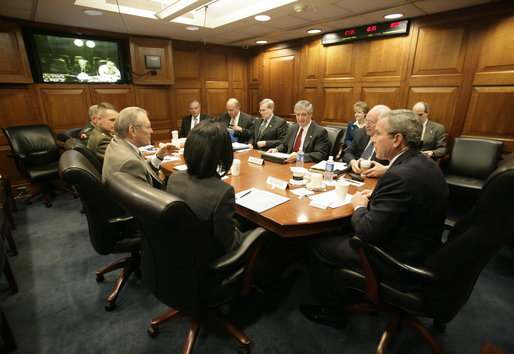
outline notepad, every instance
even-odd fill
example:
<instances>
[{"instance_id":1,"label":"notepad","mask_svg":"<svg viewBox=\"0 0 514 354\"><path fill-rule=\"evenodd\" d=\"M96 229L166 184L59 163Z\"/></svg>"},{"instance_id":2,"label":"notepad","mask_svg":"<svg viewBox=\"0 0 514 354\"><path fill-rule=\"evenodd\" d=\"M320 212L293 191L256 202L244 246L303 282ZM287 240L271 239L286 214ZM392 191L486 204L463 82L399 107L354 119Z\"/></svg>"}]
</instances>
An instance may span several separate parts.
<instances>
[{"instance_id":1,"label":"notepad","mask_svg":"<svg viewBox=\"0 0 514 354\"><path fill-rule=\"evenodd\" d=\"M290 198L278 195L264 190L260 190L255 188L251 188L251 189L240 192L236 194L236 204L244 207L254 211L258 213L261 213L265 211L283 203L291 199Z\"/></svg>"}]
</instances>

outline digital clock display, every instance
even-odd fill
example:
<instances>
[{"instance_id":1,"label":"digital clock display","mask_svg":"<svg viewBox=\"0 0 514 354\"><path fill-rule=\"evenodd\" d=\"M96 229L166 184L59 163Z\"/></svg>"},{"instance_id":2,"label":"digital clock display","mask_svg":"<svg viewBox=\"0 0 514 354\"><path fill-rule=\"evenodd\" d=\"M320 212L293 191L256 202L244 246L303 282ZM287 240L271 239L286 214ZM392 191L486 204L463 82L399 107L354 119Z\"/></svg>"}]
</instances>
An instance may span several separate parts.
<instances>
[{"instance_id":1,"label":"digital clock display","mask_svg":"<svg viewBox=\"0 0 514 354\"><path fill-rule=\"evenodd\" d=\"M327 45L343 43L363 39L376 38L395 35L408 34L409 24L409 20L404 20L400 21L396 21L363 26L359 27L344 29L340 31L331 33L324 34L322 38L322 44Z\"/></svg>"}]
</instances>

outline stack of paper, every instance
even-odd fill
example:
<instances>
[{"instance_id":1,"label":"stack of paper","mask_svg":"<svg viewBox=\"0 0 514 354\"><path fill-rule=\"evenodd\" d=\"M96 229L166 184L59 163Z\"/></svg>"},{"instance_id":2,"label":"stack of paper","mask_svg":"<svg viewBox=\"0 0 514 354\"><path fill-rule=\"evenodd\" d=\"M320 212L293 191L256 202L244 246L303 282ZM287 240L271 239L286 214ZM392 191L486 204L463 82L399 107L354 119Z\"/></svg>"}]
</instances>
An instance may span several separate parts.
<instances>
[{"instance_id":1,"label":"stack of paper","mask_svg":"<svg viewBox=\"0 0 514 354\"><path fill-rule=\"evenodd\" d=\"M353 196L347 193L345 200L341 200L337 198L336 191L332 190L325 193L318 194L313 196L309 196L311 202L309 205L322 209L326 209L328 207L332 208L336 208L344 205L350 203Z\"/></svg>"},{"instance_id":2,"label":"stack of paper","mask_svg":"<svg viewBox=\"0 0 514 354\"><path fill-rule=\"evenodd\" d=\"M290 198L278 195L264 190L260 190L255 188L251 188L251 189L240 192L236 194L236 204L245 207L258 213L261 213L265 211L283 203L289 200Z\"/></svg>"}]
</instances>

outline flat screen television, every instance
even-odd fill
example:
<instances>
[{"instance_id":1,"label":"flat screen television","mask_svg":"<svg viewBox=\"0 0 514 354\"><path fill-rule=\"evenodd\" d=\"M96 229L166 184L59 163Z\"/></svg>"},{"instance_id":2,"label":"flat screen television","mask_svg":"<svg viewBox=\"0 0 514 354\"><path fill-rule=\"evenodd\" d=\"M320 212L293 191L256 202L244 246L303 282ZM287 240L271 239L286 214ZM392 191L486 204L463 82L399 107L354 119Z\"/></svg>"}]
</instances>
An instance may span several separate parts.
<instances>
[{"instance_id":1,"label":"flat screen television","mask_svg":"<svg viewBox=\"0 0 514 354\"><path fill-rule=\"evenodd\" d=\"M128 83L128 78L124 62L124 41L120 40L69 34L60 34L31 31L24 33L27 44L29 58L33 68L35 82L52 83Z\"/></svg>"}]
</instances>

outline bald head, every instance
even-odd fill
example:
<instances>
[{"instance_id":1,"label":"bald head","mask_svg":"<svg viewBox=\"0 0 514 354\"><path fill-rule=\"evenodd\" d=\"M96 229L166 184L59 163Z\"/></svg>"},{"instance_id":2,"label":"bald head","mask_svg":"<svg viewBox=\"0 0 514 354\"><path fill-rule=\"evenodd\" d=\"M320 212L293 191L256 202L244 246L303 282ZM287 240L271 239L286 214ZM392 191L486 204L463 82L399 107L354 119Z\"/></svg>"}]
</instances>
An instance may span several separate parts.
<instances>
[{"instance_id":1,"label":"bald head","mask_svg":"<svg viewBox=\"0 0 514 354\"><path fill-rule=\"evenodd\" d=\"M376 123L378 122L379 118L383 113L391 111L390 110L390 108L384 105L376 105L370 110L366 116L366 124L365 126L367 135L368 135L372 137L374 135Z\"/></svg>"},{"instance_id":2,"label":"bald head","mask_svg":"<svg viewBox=\"0 0 514 354\"><path fill-rule=\"evenodd\" d=\"M429 113L429 110L428 103L424 102L417 102L413 107L412 111L417 115L420 120L421 123L423 124L427 121Z\"/></svg>"}]
</instances>

